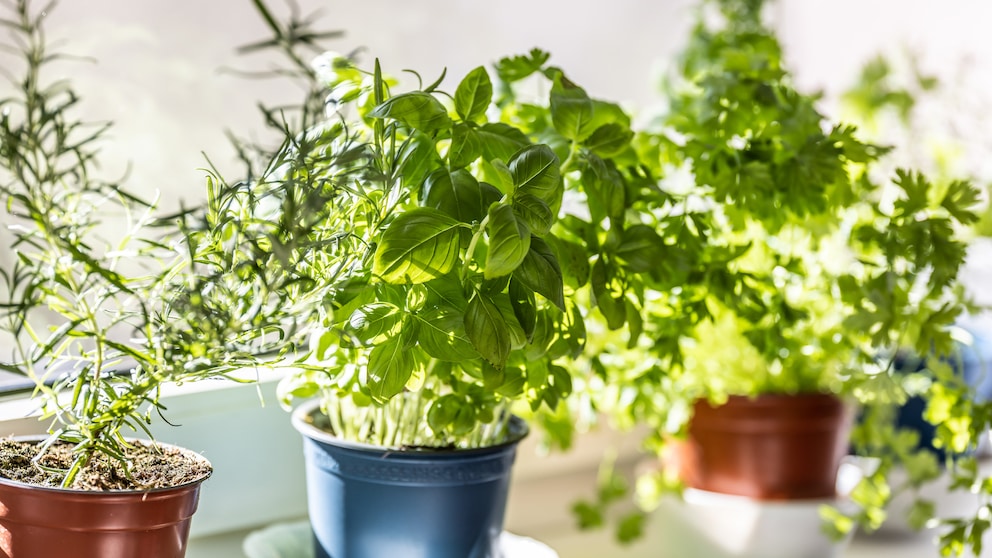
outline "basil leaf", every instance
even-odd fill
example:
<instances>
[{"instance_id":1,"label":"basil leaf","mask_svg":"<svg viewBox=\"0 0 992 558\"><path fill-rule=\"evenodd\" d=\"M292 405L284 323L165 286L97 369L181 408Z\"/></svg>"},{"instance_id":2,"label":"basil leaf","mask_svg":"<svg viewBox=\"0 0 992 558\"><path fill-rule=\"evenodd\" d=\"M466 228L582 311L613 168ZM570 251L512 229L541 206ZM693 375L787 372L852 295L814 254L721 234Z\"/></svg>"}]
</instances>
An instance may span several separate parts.
<instances>
[{"instance_id":1,"label":"basil leaf","mask_svg":"<svg viewBox=\"0 0 992 558\"><path fill-rule=\"evenodd\" d=\"M590 271L589 257L585 249L579 244L552 236L548 239L553 245L561 268L564 282L574 289L580 288L588 282Z\"/></svg>"},{"instance_id":2,"label":"basil leaf","mask_svg":"<svg viewBox=\"0 0 992 558\"><path fill-rule=\"evenodd\" d=\"M484 275L486 279L491 279L509 274L524 260L530 248L531 236L526 224L517 218L510 205L503 204L493 206L488 213L489 223L487 227L487 231L489 238L489 247L486 257Z\"/></svg>"},{"instance_id":3,"label":"basil leaf","mask_svg":"<svg viewBox=\"0 0 992 558\"><path fill-rule=\"evenodd\" d=\"M484 359L495 367L501 368L505 365L511 346L509 329L498 307L491 301L476 292L468 303L465 315L465 330L474 347Z\"/></svg>"},{"instance_id":4,"label":"basil leaf","mask_svg":"<svg viewBox=\"0 0 992 558\"><path fill-rule=\"evenodd\" d=\"M454 103L456 111L464 121L473 121L483 116L492 101L493 87L489 74L483 66L479 66L467 74L455 90Z\"/></svg>"},{"instance_id":5,"label":"basil leaf","mask_svg":"<svg viewBox=\"0 0 992 558\"><path fill-rule=\"evenodd\" d=\"M463 223L469 223L480 220L482 216L481 198L482 194L479 184L473 176L462 168L451 172L442 167L429 175L424 185L422 205L437 209Z\"/></svg>"},{"instance_id":6,"label":"basil leaf","mask_svg":"<svg viewBox=\"0 0 992 558\"><path fill-rule=\"evenodd\" d=\"M513 309L511 301L509 297L506 293L499 293L491 299L500 311L508 328L511 350L516 350L524 348L528 342L527 335L517 319Z\"/></svg>"},{"instance_id":7,"label":"basil leaf","mask_svg":"<svg viewBox=\"0 0 992 558\"><path fill-rule=\"evenodd\" d=\"M509 161L513 155L531 143L527 136L520 130L505 123L487 123L476 129L476 133L481 143L482 155L488 161L499 159L503 161Z\"/></svg>"},{"instance_id":8,"label":"basil leaf","mask_svg":"<svg viewBox=\"0 0 992 558\"><path fill-rule=\"evenodd\" d=\"M554 82L550 96L550 105L552 120L555 129L563 136L574 141L580 141L588 134L584 131L593 117L593 103L584 90L568 81L563 76L559 76Z\"/></svg>"},{"instance_id":9,"label":"basil leaf","mask_svg":"<svg viewBox=\"0 0 992 558\"><path fill-rule=\"evenodd\" d=\"M560 197L563 188L559 168L559 159L547 145L535 145L526 147L513 156L508 165L516 192L530 194L544 201L550 205Z\"/></svg>"},{"instance_id":10,"label":"basil leaf","mask_svg":"<svg viewBox=\"0 0 992 558\"><path fill-rule=\"evenodd\" d=\"M373 400L379 403L384 403L402 391L413 373L414 364L412 352L404 349L399 337L395 337L377 346L370 351L367 367L368 374L367 383Z\"/></svg>"},{"instance_id":11,"label":"basil leaf","mask_svg":"<svg viewBox=\"0 0 992 558\"><path fill-rule=\"evenodd\" d=\"M483 153L483 141L478 132L469 126L463 123L458 123L453 127L452 132L451 143L448 151L448 155L449 166L457 168L467 166L476 160Z\"/></svg>"},{"instance_id":12,"label":"basil leaf","mask_svg":"<svg viewBox=\"0 0 992 558\"><path fill-rule=\"evenodd\" d=\"M429 294L428 303L434 305L446 305L459 311L463 311L467 304L467 299L463 290L462 284L455 273L424 284L427 289Z\"/></svg>"},{"instance_id":13,"label":"basil leaf","mask_svg":"<svg viewBox=\"0 0 992 558\"><path fill-rule=\"evenodd\" d=\"M629 269L638 273L647 273L657 268L662 262L664 255L664 241L651 227L641 224L637 224L628 228L621 233L621 240L615 251L617 258L624 262Z\"/></svg>"},{"instance_id":14,"label":"basil leaf","mask_svg":"<svg viewBox=\"0 0 992 558\"><path fill-rule=\"evenodd\" d=\"M609 287L610 277L604 260L600 259L593 264L590 278L594 299L594 303L606 319L608 328L614 330L621 328L626 321L626 309L622 299L614 298Z\"/></svg>"},{"instance_id":15,"label":"basil leaf","mask_svg":"<svg viewBox=\"0 0 992 558\"><path fill-rule=\"evenodd\" d=\"M455 309L443 306L428 309L414 315L420 321L419 336L419 343L424 352L432 357L445 361L459 361L475 359L480 356L473 346L465 331L464 316Z\"/></svg>"},{"instance_id":16,"label":"basil leaf","mask_svg":"<svg viewBox=\"0 0 992 558\"><path fill-rule=\"evenodd\" d=\"M633 133L629 128L625 128L621 125L616 123L609 123L596 128L591 135L582 142L584 146L598 155L605 157L610 157L616 155L628 146L633 137Z\"/></svg>"},{"instance_id":17,"label":"basil leaf","mask_svg":"<svg viewBox=\"0 0 992 558\"><path fill-rule=\"evenodd\" d=\"M542 236L548 233L554 221L555 217L547 203L533 195L525 193L518 193L513 197L512 207L515 215L526 224L532 233L537 235Z\"/></svg>"},{"instance_id":18,"label":"basil leaf","mask_svg":"<svg viewBox=\"0 0 992 558\"><path fill-rule=\"evenodd\" d=\"M384 232L374 255L373 273L390 283L422 283L448 273L459 258L459 229L463 226L448 215L431 208L416 208L396 217Z\"/></svg>"},{"instance_id":19,"label":"basil leaf","mask_svg":"<svg viewBox=\"0 0 992 558\"><path fill-rule=\"evenodd\" d=\"M402 162L399 170L403 183L412 190L417 188L424 180L431 170L443 165L432 138L421 132L414 132L404 145L399 157Z\"/></svg>"},{"instance_id":20,"label":"basil leaf","mask_svg":"<svg viewBox=\"0 0 992 558\"><path fill-rule=\"evenodd\" d=\"M526 378L523 372L519 367L514 366L504 368L503 381L502 385L497 388L496 392L508 398L517 398L522 395L526 384Z\"/></svg>"},{"instance_id":21,"label":"basil leaf","mask_svg":"<svg viewBox=\"0 0 992 558\"><path fill-rule=\"evenodd\" d=\"M420 91L414 91L393 96L373 109L368 115L373 118L392 118L405 125L424 132L429 132L451 128L452 122L444 106L433 95Z\"/></svg>"},{"instance_id":22,"label":"basil leaf","mask_svg":"<svg viewBox=\"0 0 992 558\"><path fill-rule=\"evenodd\" d=\"M532 237L529 250L522 262L513 273L513 278L519 281L522 285L543 296L564 311L563 282L562 275L557 258L546 242L538 237Z\"/></svg>"},{"instance_id":23,"label":"basil leaf","mask_svg":"<svg viewBox=\"0 0 992 558\"><path fill-rule=\"evenodd\" d=\"M372 344L382 341L386 338L396 336L396 330L402 320L402 314L397 306L387 303L380 302L362 305L349 316L348 326L352 335L363 343Z\"/></svg>"},{"instance_id":24,"label":"basil leaf","mask_svg":"<svg viewBox=\"0 0 992 558\"><path fill-rule=\"evenodd\" d=\"M508 292L510 302L513 313L518 323L519 323L528 342L532 342L537 319L537 311L533 291L523 286L519 280L511 279Z\"/></svg>"}]
</instances>

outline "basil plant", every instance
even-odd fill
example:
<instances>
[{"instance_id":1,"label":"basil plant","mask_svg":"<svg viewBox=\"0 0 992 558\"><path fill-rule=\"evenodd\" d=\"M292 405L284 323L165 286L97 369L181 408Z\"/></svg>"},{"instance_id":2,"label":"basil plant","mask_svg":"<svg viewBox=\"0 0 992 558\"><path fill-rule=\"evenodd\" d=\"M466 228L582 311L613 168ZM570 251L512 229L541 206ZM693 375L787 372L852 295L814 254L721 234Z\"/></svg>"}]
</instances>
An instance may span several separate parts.
<instances>
[{"instance_id":1,"label":"basil plant","mask_svg":"<svg viewBox=\"0 0 992 558\"><path fill-rule=\"evenodd\" d=\"M552 231L563 199L562 161L550 146L535 141L516 127L488 119L495 90L488 71L480 66L463 78L451 96L439 90L440 81L403 92L375 66L372 72L360 70L350 60L327 53L314 63L328 89L327 118L296 137L289 137L252 188L260 194L259 212L270 197L284 211L295 194L320 200L302 215L314 226L306 238L294 238L285 246L287 257L307 262L310 284L298 290L296 302L314 309L309 353L280 387L282 401L319 396L334 433L345 439L384 446L477 447L501 442L514 401L526 401L531 408L554 407L571 392L571 375L561 363L581 351L585 336L581 313L564 297L562 273Z\"/></svg>"}]
</instances>

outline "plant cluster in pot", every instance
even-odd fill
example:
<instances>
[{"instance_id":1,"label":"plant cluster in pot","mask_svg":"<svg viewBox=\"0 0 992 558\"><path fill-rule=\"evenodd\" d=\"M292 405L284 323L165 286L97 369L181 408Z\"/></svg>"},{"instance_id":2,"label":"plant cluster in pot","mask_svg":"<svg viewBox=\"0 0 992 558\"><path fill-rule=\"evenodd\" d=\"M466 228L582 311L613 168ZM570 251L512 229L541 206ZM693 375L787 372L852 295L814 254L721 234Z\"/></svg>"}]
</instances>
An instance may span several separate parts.
<instances>
[{"instance_id":1,"label":"plant cluster in pot","mask_svg":"<svg viewBox=\"0 0 992 558\"><path fill-rule=\"evenodd\" d=\"M964 306L955 279L965 253L959 230L976 219L977 192L964 181L936 184L917 173L899 170L880 177L878 162L887 150L859 140L853 127L829 124L816 108L816 97L797 92L784 68L778 39L761 22L762 1L707 2L670 85L669 112L633 140L639 172L620 169L627 177L627 211L611 225L649 223L657 236L646 243L658 265L646 273L621 256L607 262L610 293L627 308L626 323L598 304L605 334L589 334L590 376L575 382L588 396L575 398L623 425L646 424L655 429L644 442L669 466L639 476L637 493L643 505L652 506L673 481L695 494L727 494L755 500L836 502L837 471L847 451L854 403L868 409L903 400L916 388L891 371L897 348L910 347L935 361L954 350L949 328ZM834 534L848 533L858 523L877 527L889 489L884 479L895 457L926 460L871 418L858 426L853 440L882 447L879 464L851 494L860 507L825 512ZM602 506L617 497L613 478L596 500L577 506L584 523L602 522ZM802 551L779 540L775 552L785 557ZM725 541L727 555L750 555L747 549ZM638 533L637 515L624 521L624 534ZM972 422L950 422L947 430L967 430ZM965 394L954 391L943 401L961 403ZM815 504L802 509L815 520L820 512ZM637 187L646 172L654 187ZM818 520L805 524L819 532ZM958 407L943 412L958 417Z\"/></svg>"},{"instance_id":2,"label":"plant cluster in pot","mask_svg":"<svg viewBox=\"0 0 992 558\"><path fill-rule=\"evenodd\" d=\"M0 555L9 558L36 558L71 555L82 558L182 558L192 517L196 509L200 485L212 473L208 461L188 450L137 438L151 437L148 426L156 415L167 415L159 400L163 385L226 377L261 363L257 353L290 347L295 339L291 306L277 294L299 281L288 266L268 265L252 247L266 236L251 227L233 227L237 213L202 212L157 217L155 205L133 196L117 184L99 178L98 156L108 125L86 123L76 117L79 99L70 82L47 80L47 73L63 56L49 51L42 25L46 12L19 0L0 21L12 36L4 51L20 78L10 81L20 89L0 99L0 198L4 207L3 235L10 240L10 265L0 270L0 328L4 345L0 370L27 376L36 384L32 396L49 428L47 437L0 440ZM124 231L104 226L101 220L109 216L127 223ZM219 183L211 182L213 197L227 197Z\"/></svg>"},{"instance_id":3,"label":"plant cluster in pot","mask_svg":"<svg viewBox=\"0 0 992 558\"><path fill-rule=\"evenodd\" d=\"M581 314L563 296L562 276L550 231L562 202L562 163L551 147L535 142L515 127L486 119L495 89L483 66L469 73L450 96L441 93L438 82L400 93L378 68L363 72L346 59L328 53L315 63L330 89L327 119L285 143L253 187L280 197L289 187L304 185L324 200L310 217L318 224L307 238L297 238L296 248L307 253L315 286L299 293L298 304L311 303L317 310L309 355L279 387L284 400L317 398L296 408L292 419L305 438L309 509L317 556L375 557L389 555L484 558L497 555L510 472L517 444L529 431L525 423L511 414L515 401L554 408L571 390L570 373L558 363L578 353L585 339Z\"/></svg>"}]
</instances>

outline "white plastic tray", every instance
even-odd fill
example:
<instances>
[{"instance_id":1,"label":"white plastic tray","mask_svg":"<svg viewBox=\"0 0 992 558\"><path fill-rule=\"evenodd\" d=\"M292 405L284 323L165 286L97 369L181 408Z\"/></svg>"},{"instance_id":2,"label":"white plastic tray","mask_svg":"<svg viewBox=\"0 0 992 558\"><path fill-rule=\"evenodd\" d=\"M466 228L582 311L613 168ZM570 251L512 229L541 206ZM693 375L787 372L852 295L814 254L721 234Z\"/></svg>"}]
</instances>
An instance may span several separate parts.
<instances>
[{"instance_id":1,"label":"white plastic tray","mask_svg":"<svg viewBox=\"0 0 992 558\"><path fill-rule=\"evenodd\" d=\"M244 539L243 550L247 558L313 558L313 551L310 527L308 522L300 522L276 524L251 533ZM558 558L558 554L548 546L532 539L504 532L500 540L502 558Z\"/></svg>"}]
</instances>

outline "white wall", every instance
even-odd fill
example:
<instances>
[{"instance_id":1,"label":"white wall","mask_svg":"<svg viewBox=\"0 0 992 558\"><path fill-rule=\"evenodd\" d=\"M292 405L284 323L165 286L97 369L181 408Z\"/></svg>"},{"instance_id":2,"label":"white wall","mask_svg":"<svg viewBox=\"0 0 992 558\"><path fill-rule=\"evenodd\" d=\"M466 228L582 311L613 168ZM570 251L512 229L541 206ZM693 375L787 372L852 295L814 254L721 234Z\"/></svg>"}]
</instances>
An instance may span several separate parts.
<instances>
[{"instance_id":1,"label":"white wall","mask_svg":"<svg viewBox=\"0 0 992 558\"><path fill-rule=\"evenodd\" d=\"M64 51L93 58L98 62L62 65L84 95L89 118L115 120L112 171L121 173L130 162L132 185L147 191L162 190L166 206L174 207L179 198L198 199L203 188L203 150L226 170L237 170L223 134L226 128L241 132L259 128L255 104L257 99L294 98L288 85L246 80L218 71L224 67L249 68L259 60L235 56L234 47L260 38L265 31L249 0L173 0L166 2L122 0L65 0L55 9L50 22L53 37L65 39ZM363 46L366 60L379 56L386 70L397 75L403 68L415 68L430 81L447 65L449 89L472 67L537 46L553 52L553 59L594 95L628 102L641 107L657 102L657 78L684 39L691 19L693 0L503 0L494 3L465 0L365 0L358 2L300 1L303 14L320 8L326 28L347 30L346 38L330 41L331 48L345 53ZM775 13L792 65L801 87L834 92L852 82L862 61L879 50L895 51L904 43L922 53L928 69L949 70L969 56L981 70L992 60L992 43L983 40L992 11L992 4L983 0L782 0ZM283 0L268 0L282 14L287 10Z\"/></svg>"},{"instance_id":2,"label":"white wall","mask_svg":"<svg viewBox=\"0 0 992 558\"><path fill-rule=\"evenodd\" d=\"M246 131L260 128L255 105L259 98L293 100L295 91L289 85L252 81L219 72L222 67L250 68L260 60L235 56L234 47L263 38L265 30L249 0L172 0L165 2L122 0L65 0L50 15L51 36L65 39L64 51L94 58L98 62L62 65L85 97L89 118L114 120L113 170L120 173L130 161L132 184L144 190L161 189L165 204L173 207L179 198L197 199L203 189L202 150L224 168L233 168L224 130ZM330 48L345 53L364 46L364 60L380 57L385 71L395 74L412 67L431 82L447 65L449 90L453 90L459 78L475 66L540 47L553 53L553 59L594 95L645 104L655 97L658 61L667 59L688 32L690 0L621 0L607 4L597 0L556 1L520 0L485 2L443 0L334 2L300 1L302 14L321 8L325 28L347 30L346 38L330 41ZM286 13L284 0L268 0L275 10Z\"/></svg>"}]
</instances>

